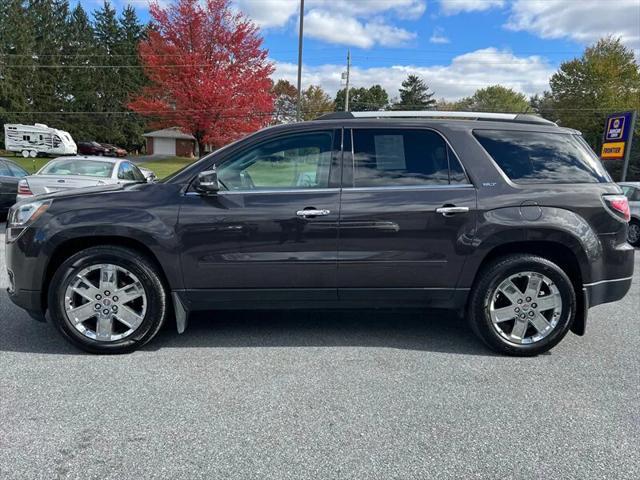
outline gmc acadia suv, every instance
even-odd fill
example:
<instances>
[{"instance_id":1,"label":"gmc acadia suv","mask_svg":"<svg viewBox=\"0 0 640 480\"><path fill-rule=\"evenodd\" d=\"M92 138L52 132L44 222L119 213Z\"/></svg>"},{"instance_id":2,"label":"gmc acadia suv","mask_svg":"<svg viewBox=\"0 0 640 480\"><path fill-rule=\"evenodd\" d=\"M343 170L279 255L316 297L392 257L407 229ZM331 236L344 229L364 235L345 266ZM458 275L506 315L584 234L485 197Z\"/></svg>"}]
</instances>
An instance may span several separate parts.
<instances>
[{"instance_id":1,"label":"gmc acadia suv","mask_svg":"<svg viewBox=\"0 0 640 480\"><path fill-rule=\"evenodd\" d=\"M259 309L424 307L453 309L466 316L477 335L492 349L511 355L534 355L551 349L570 331L583 335L589 307L621 299L631 287L634 249L627 243L628 202L579 133L531 115L428 112L363 112L330 114L316 121L267 128L209 155L158 183L108 186L37 197L12 207L7 228L7 259L11 299L39 320L47 315L65 337L80 348L96 353L130 352L150 341L170 318L183 333L191 311L225 309Z\"/></svg>"}]
</instances>

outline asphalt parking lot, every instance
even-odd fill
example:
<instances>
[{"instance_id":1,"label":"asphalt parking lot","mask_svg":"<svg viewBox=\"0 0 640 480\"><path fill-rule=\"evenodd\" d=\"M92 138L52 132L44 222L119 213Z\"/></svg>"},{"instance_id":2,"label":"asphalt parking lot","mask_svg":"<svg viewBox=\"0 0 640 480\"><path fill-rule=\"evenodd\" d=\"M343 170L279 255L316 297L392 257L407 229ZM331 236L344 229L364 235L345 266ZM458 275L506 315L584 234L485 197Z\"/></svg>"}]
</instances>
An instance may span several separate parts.
<instances>
[{"instance_id":1,"label":"asphalt parking lot","mask_svg":"<svg viewBox=\"0 0 640 480\"><path fill-rule=\"evenodd\" d=\"M167 328L146 349L127 356L98 357L81 353L64 342L51 325L34 322L7 300L4 252L0 256L0 479L130 479L155 478L182 479L430 479L451 478L638 479L640 470L640 274L624 301L592 309L586 337L569 336L549 354L527 360L494 356L477 341L462 322L437 312L251 313L215 313L195 319L182 337ZM4 246L4 226L0 226L0 251ZM640 254L636 259L636 272L640 271Z\"/></svg>"}]
</instances>

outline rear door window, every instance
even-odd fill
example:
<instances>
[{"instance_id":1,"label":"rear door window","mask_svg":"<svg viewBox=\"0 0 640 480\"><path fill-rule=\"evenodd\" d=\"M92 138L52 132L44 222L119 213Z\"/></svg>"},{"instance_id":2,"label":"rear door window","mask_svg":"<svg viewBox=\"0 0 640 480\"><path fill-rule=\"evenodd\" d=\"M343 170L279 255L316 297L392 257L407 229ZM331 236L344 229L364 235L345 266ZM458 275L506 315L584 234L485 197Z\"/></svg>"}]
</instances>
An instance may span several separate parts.
<instances>
[{"instance_id":1,"label":"rear door window","mask_svg":"<svg viewBox=\"0 0 640 480\"><path fill-rule=\"evenodd\" d=\"M442 136L432 130L416 129L353 129L353 187L379 187L445 185L452 183L469 183L462 167Z\"/></svg>"},{"instance_id":2,"label":"rear door window","mask_svg":"<svg viewBox=\"0 0 640 480\"><path fill-rule=\"evenodd\" d=\"M521 184L552 183L606 183L612 181L596 155L581 139L578 135L565 133L556 133L500 130L474 130L474 135L480 143L501 169L513 182Z\"/></svg>"}]
</instances>

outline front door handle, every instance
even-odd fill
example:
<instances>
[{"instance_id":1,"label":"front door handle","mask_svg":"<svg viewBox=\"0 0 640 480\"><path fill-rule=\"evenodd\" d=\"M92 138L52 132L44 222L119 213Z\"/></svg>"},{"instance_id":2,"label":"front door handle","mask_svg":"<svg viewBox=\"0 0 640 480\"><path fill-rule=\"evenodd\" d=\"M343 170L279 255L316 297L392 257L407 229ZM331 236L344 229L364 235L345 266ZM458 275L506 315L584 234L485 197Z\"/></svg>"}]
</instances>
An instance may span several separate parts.
<instances>
[{"instance_id":1,"label":"front door handle","mask_svg":"<svg viewBox=\"0 0 640 480\"><path fill-rule=\"evenodd\" d=\"M436 209L436 213L442 214L443 216L447 216L455 214L466 213L470 212L469 211L469 207L444 206L446 207L441 207Z\"/></svg>"},{"instance_id":2,"label":"front door handle","mask_svg":"<svg viewBox=\"0 0 640 480\"><path fill-rule=\"evenodd\" d=\"M326 209L307 209L303 210L300 210L295 213L299 217L306 217L325 216L330 214L330 210Z\"/></svg>"}]
</instances>

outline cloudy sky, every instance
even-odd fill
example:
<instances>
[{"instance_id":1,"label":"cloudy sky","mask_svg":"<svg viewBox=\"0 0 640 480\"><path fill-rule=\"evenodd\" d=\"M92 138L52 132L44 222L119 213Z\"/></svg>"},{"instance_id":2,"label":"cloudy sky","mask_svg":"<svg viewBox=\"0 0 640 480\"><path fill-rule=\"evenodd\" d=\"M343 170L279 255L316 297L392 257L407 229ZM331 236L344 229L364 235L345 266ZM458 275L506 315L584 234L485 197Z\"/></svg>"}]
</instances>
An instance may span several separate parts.
<instances>
[{"instance_id":1,"label":"cloudy sky","mask_svg":"<svg viewBox=\"0 0 640 480\"><path fill-rule=\"evenodd\" d=\"M333 94L341 85L341 73L345 68L347 48L351 50L353 86L383 85L392 97L396 95L401 82L410 72L421 75L435 92L437 98L455 99L472 94L478 88L497 83L509 86L528 95L541 92L548 87L548 79L561 62L581 54L585 46L608 34L620 36L625 43L640 53L640 0L305 0L304 85L319 84ZM236 6L261 26L270 55L276 66L275 78L286 78L295 82L297 63L297 37L299 0L233 0ZM148 19L147 0L132 0L143 21ZM94 9L98 0L80 0L88 10ZM119 9L127 0L115 0Z\"/></svg>"}]
</instances>

